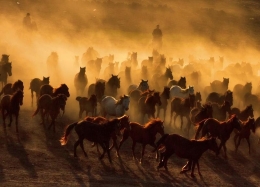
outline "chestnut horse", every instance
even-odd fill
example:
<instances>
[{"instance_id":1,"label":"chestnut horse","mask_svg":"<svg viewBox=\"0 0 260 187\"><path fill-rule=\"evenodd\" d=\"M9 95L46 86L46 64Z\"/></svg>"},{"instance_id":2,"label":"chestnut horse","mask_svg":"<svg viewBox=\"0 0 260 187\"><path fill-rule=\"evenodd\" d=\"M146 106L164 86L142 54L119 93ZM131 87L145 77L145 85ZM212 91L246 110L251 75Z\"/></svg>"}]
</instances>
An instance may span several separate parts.
<instances>
[{"instance_id":1,"label":"chestnut horse","mask_svg":"<svg viewBox=\"0 0 260 187\"><path fill-rule=\"evenodd\" d=\"M167 162L171 155L175 153L178 157L188 159L188 163L183 167L181 173L183 173L189 171L192 164L191 178L196 176L194 175L195 163L197 166L199 175L201 175L200 171L199 160L202 155L205 151L209 149L213 151L217 154L218 154L218 147L215 138L206 139L200 140L190 140L183 137L177 134L164 134L166 135L162 136L160 140L156 143L157 149L159 149L161 153L160 158L160 162L158 166L157 165L157 170L162 167L164 166L165 169L168 170L167 166Z\"/></svg>"},{"instance_id":2,"label":"chestnut horse","mask_svg":"<svg viewBox=\"0 0 260 187\"><path fill-rule=\"evenodd\" d=\"M210 136L219 138L221 141L220 145L219 146L219 151L223 145L224 153L225 158L227 158L226 151L226 142L229 138L231 133L232 133L233 129L237 129L240 132L242 123L238 118L236 115L232 115L228 120L221 122L213 118L206 119L198 123L198 128L195 137L195 139L197 139L199 135L199 132L202 131L202 133L201 137L203 137L207 134L208 136L210 133Z\"/></svg>"},{"instance_id":3,"label":"chestnut horse","mask_svg":"<svg viewBox=\"0 0 260 187\"><path fill-rule=\"evenodd\" d=\"M45 115L49 114L51 117L51 122L48 128L49 130L53 125L53 130L55 133L55 121L61 110L64 112L67 98L66 95L62 94L58 94L57 96L53 97L47 94L45 94L41 96L38 101L38 105L36 110L32 116L32 117L36 115L39 111L41 112L42 122L43 126L45 123Z\"/></svg>"},{"instance_id":4,"label":"chestnut horse","mask_svg":"<svg viewBox=\"0 0 260 187\"><path fill-rule=\"evenodd\" d=\"M74 147L74 157L77 157L76 150L76 149L79 144L83 151L85 156L87 157L87 153L85 152L83 144L83 140L86 139L92 142L94 142L100 144L103 149L103 152L99 159L102 159L107 152L110 163L112 163L110 155L109 145L109 141L112 133L119 133L119 132L122 128L121 124L120 119L116 118L109 121L102 124L103 125L94 123L84 120L77 122L71 124L66 127L64 135L60 140L61 144L62 145L66 145L68 138L69 135L72 129L75 128L75 130L78 136L78 140L75 142Z\"/></svg>"},{"instance_id":5,"label":"chestnut horse","mask_svg":"<svg viewBox=\"0 0 260 187\"><path fill-rule=\"evenodd\" d=\"M24 95L22 90L18 90L12 95L7 95L3 96L3 97L0 102L0 106L2 114L2 117L4 125L4 129L6 129L5 120L6 116L8 116L9 114L10 120L9 125L7 126L11 126L12 120L12 115L15 115L16 125L16 132L18 135L18 118L21 104L22 106L23 104L23 99Z\"/></svg>"},{"instance_id":6,"label":"chestnut horse","mask_svg":"<svg viewBox=\"0 0 260 187\"><path fill-rule=\"evenodd\" d=\"M89 97L91 98L83 97L76 97L76 99L79 103L79 118L83 117L82 116L82 114L85 110L86 114L86 117L90 111L91 112L93 117L94 116L96 115L97 99L96 95L94 95L94 94Z\"/></svg>"},{"instance_id":7,"label":"chestnut horse","mask_svg":"<svg viewBox=\"0 0 260 187\"><path fill-rule=\"evenodd\" d=\"M134 122L130 122L130 129L128 129L124 130L122 140L120 141L119 148L119 150L125 140L130 136L132 140L132 150L133 158L136 159L135 154L135 147L136 143L141 143L142 145L142 155L140 161L141 164L143 158L146 145L148 144L155 148L156 148L155 142L156 138L156 134L159 133L162 137L164 134L164 127L163 123L165 123L159 119L152 119L143 126L138 123ZM156 158L158 157L158 153L157 151Z\"/></svg>"},{"instance_id":8,"label":"chestnut horse","mask_svg":"<svg viewBox=\"0 0 260 187\"><path fill-rule=\"evenodd\" d=\"M235 131L235 132L234 140L236 153L240 144L241 139L244 139L244 137L247 141L249 149L249 155L250 153L250 141L249 139L250 135L250 131L251 129L253 133L255 133L256 127L255 123L255 119L250 117L249 117L247 121L243 121L242 123L242 127L240 132ZM238 142L237 140L238 138Z\"/></svg>"}]
</instances>

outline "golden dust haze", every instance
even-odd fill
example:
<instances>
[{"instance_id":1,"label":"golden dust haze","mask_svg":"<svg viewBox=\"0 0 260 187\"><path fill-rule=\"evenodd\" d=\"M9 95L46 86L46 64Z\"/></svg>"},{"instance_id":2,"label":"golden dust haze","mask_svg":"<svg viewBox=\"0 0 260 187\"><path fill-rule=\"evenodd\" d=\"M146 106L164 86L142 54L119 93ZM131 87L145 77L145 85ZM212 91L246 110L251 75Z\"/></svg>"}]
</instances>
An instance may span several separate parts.
<instances>
[{"instance_id":1,"label":"golden dust haze","mask_svg":"<svg viewBox=\"0 0 260 187\"><path fill-rule=\"evenodd\" d=\"M158 23L163 33L163 47L160 53L165 55L167 62L169 58L176 60L182 57L187 65L189 54L198 59L208 59L214 56L216 60L220 56L225 57L224 66L233 63L239 63L243 61L253 63L259 63L259 46L260 42L259 35L260 22L259 17L260 10L258 1L233 1L225 0L221 1L205 0L180 0L150 1L146 0L132 1L128 0L124 1L112 0L108 1L68 0L24 0L18 1L0 1L1 8L0 15L0 53L10 55L9 59L13 62L13 76L8 78L8 83L20 79L25 83L26 100L30 105L29 81L36 77L40 78L48 76L46 61L51 52L56 51L59 57L59 64L62 77L62 82L57 81L54 77L50 77L50 84L56 87L63 83L68 83L72 95L71 102L78 108L75 98L75 92L73 84L73 78L80 68L74 66L75 56L81 58L83 53L91 46L103 57L113 53L116 61L121 62L126 60L128 52L137 52L139 65L142 60L152 55L152 31ZM36 22L39 31L29 32L24 29L22 21L28 11L31 15L32 20ZM91 70L86 70L89 81L88 85L95 80L96 75L91 74ZM234 82L230 76L230 90L238 82ZM204 80L205 86L209 84L209 80ZM253 85L254 90L258 85ZM244 84L243 79L239 83Z\"/></svg>"}]
</instances>

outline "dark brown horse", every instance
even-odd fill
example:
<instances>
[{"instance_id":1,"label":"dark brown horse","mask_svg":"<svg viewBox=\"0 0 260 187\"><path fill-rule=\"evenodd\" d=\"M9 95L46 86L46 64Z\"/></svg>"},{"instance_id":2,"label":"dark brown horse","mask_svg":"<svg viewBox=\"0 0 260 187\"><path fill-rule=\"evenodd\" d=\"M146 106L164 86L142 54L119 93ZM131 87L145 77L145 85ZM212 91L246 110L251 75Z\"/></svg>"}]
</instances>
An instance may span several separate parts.
<instances>
[{"instance_id":1,"label":"dark brown horse","mask_svg":"<svg viewBox=\"0 0 260 187\"><path fill-rule=\"evenodd\" d=\"M5 85L0 93L0 97L3 93L5 95L9 94L11 95L17 91L19 89L23 91L24 90L24 86L22 81L21 80L17 80L17 81L12 84L13 83L8 83Z\"/></svg>"},{"instance_id":2,"label":"dark brown horse","mask_svg":"<svg viewBox=\"0 0 260 187\"><path fill-rule=\"evenodd\" d=\"M121 124L123 132L125 130L130 130L130 125L129 116L125 115L124 116L117 118L120 119ZM108 122L109 120L101 116L97 116L99 117L85 117L84 120L99 124L103 124L104 122ZM110 148L109 147L110 151L114 146L116 149L116 153L118 157L119 155L119 149L117 143L117 135L114 131L111 135L111 137L113 141L113 142ZM98 143L97 145L97 151L98 149Z\"/></svg>"},{"instance_id":3,"label":"dark brown horse","mask_svg":"<svg viewBox=\"0 0 260 187\"><path fill-rule=\"evenodd\" d=\"M155 142L157 133L161 134L163 137L164 133L164 128L163 121L162 121L159 119L152 119L143 126L138 123L134 122L130 122L130 129L126 130L124 130L122 140L120 141L119 150L125 140L130 136L132 140L132 148L133 158L136 159L135 154L135 147L136 143L141 143L142 145L142 155L140 161L141 164L143 158L146 145L148 144L155 148L156 148ZM156 158L158 157L158 153L157 151Z\"/></svg>"},{"instance_id":4,"label":"dark brown horse","mask_svg":"<svg viewBox=\"0 0 260 187\"><path fill-rule=\"evenodd\" d=\"M21 105L23 105L23 96L24 98L23 92L22 90L18 90L12 95L4 95L2 98L0 102L0 106L2 114L2 117L4 125L4 129L6 128L5 119L8 115L10 117L10 121L8 126L11 126L12 120L12 115L15 115L16 125L16 132L18 135L18 120L20 108Z\"/></svg>"},{"instance_id":5,"label":"dark brown horse","mask_svg":"<svg viewBox=\"0 0 260 187\"><path fill-rule=\"evenodd\" d=\"M33 92L37 93L36 94L36 96L37 100L40 94L40 88L42 85L49 84L49 77L43 77L43 79L42 80L38 78L35 78L31 80L30 84L30 88L29 88L31 91L32 104L33 106Z\"/></svg>"},{"instance_id":6,"label":"dark brown horse","mask_svg":"<svg viewBox=\"0 0 260 187\"><path fill-rule=\"evenodd\" d=\"M225 158L227 158L226 149L226 141L228 140L233 129L237 129L239 131L241 130L241 126L242 122L240 121L236 115L232 115L228 120L221 122L213 118L206 119L198 123L198 128L195 137L195 139L198 139L199 133L201 130L202 132L201 138L202 137L204 137L206 135L213 137L219 138L221 141L220 145L219 146L219 151L223 145L224 153Z\"/></svg>"},{"instance_id":7,"label":"dark brown horse","mask_svg":"<svg viewBox=\"0 0 260 187\"><path fill-rule=\"evenodd\" d=\"M117 97L117 92L119 91L117 91L120 87L120 77L119 79L118 75L114 75L112 74L110 78L106 83L105 90L105 95L111 96L113 97Z\"/></svg>"},{"instance_id":8,"label":"dark brown horse","mask_svg":"<svg viewBox=\"0 0 260 187\"><path fill-rule=\"evenodd\" d=\"M32 117L36 115L39 111L41 112L42 124L45 125L45 117L46 115L50 115L51 119L51 122L48 128L49 130L53 125L53 130L55 133L55 123L56 119L60 113L60 110L64 111L62 112L64 113L67 97L63 94L58 94L57 96L51 97L50 95L46 94L45 94L41 96L38 101L38 105L36 110L32 116Z\"/></svg>"},{"instance_id":9,"label":"dark brown horse","mask_svg":"<svg viewBox=\"0 0 260 187\"><path fill-rule=\"evenodd\" d=\"M255 123L255 119L250 117L249 117L247 121L243 121L242 123L242 127L240 131L240 132L235 131L234 141L235 145L235 147L236 153L240 144L241 139L244 139L244 137L247 141L249 149L249 155L250 153L250 138L249 140L250 135L250 131L251 129L253 133L255 133L256 127ZM237 140L238 138L238 142Z\"/></svg>"},{"instance_id":10,"label":"dark brown horse","mask_svg":"<svg viewBox=\"0 0 260 187\"><path fill-rule=\"evenodd\" d=\"M163 118L165 121L167 107L168 105L168 101L170 97L170 88L165 86L163 92L160 94L161 104L162 102L161 106L157 106L157 117L159 117L160 110L163 109L164 115L163 113L164 118Z\"/></svg>"},{"instance_id":11,"label":"dark brown horse","mask_svg":"<svg viewBox=\"0 0 260 187\"><path fill-rule=\"evenodd\" d=\"M84 92L85 88L88 83L88 81L87 77L85 73L86 72L86 68L85 67L81 68L80 66L80 70L79 73L76 74L74 78L74 85L76 89L76 93L78 93L82 95Z\"/></svg>"},{"instance_id":12,"label":"dark brown horse","mask_svg":"<svg viewBox=\"0 0 260 187\"><path fill-rule=\"evenodd\" d=\"M218 147L215 138L206 139L198 140L190 140L183 137L177 134L165 134L156 144L161 153L160 160L160 162L157 168L159 171L159 168L163 167L167 170L168 170L167 166L167 162L171 155L175 153L178 157L188 159L188 163L183 167L181 173L188 172L191 168L192 164L192 168L191 177L195 177L194 173L195 165L197 165L199 175L201 175L200 171L199 160L202 155L205 151L209 149L213 151L217 154L218 154Z\"/></svg>"},{"instance_id":13,"label":"dark brown horse","mask_svg":"<svg viewBox=\"0 0 260 187\"><path fill-rule=\"evenodd\" d=\"M90 85L88 89L88 95L89 97L94 94L97 96L97 101L100 103L105 93L105 81L101 80L96 80L96 83Z\"/></svg>"},{"instance_id":14,"label":"dark brown horse","mask_svg":"<svg viewBox=\"0 0 260 187\"><path fill-rule=\"evenodd\" d=\"M92 122L84 120L77 122L73 123L66 127L64 135L60 140L61 144L61 145L65 145L67 143L68 137L72 129L75 128L75 130L78 136L78 140L75 142L74 147L74 157L77 157L76 150L78 145L81 145L80 146L83 151L85 156L87 157L87 153L85 152L83 144L83 140L86 139L92 142L98 143L103 149L103 154L98 159L102 159L107 152L110 163L112 162L111 160L109 146L109 141L111 137L111 134L114 133L118 134L119 132L122 128L120 122L121 121L117 118L114 119L109 121L101 125L101 124L92 123Z\"/></svg>"},{"instance_id":15,"label":"dark brown horse","mask_svg":"<svg viewBox=\"0 0 260 187\"><path fill-rule=\"evenodd\" d=\"M175 125L176 119L179 115L181 119L181 128L182 130L183 122L183 116L185 116L187 120L187 129L189 129L190 124L190 120L189 115L191 110L194 106L195 100L195 95L193 94L189 94L189 97L185 98L186 99L178 98L173 98L171 102L171 116L170 125L172 122L173 112L175 112L174 121L174 126L177 126Z\"/></svg>"},{"instance_id":16,"label":"dark brown horse","mask_svg":"<svg viewBox=\"0 0 260 187\"><path fill-rule=\"evenodd\" d=\"M211 104L209 103L207 103L203 105L202 106L200 109L196 107L197 108L193 108L190 112L190 117L191 123L195 124L198 123L203 120L208 118L212 118L213 116L213 109Z\"/></svg>"},{"instance_id":17,"label":"dark brown horse","mask_svg":"<svg viewBox=\"0 0 260 187\"><path fill-rule=\"evenodd\" d=\"M96 94L95 96L94 94L89 97L91 98L83 97L76 97L76 99L79 103L79 118L83 117L82 116L82 114L85 110L86 114L86 117L90 111L92 114L92 116L95 116L96 114L97 100Z\"/></svg>"},{"instance_id":18,"label":"dark brown horse","mask_svg":"<svg viewBox=\"0 0 260 187\"><path fill-rule=\"evenodd\" d=\"M231 112L231 106L229 102L228 101L224 101L222 105L216 104L218 103L213 103L211 104L213 109L213 118L214 118L220 121L225 121L227 118L227 112L230 116Z\"/></svg>"},{"instance_id":19,"label":"dark brown horse","mask_svg":"<svg viewBox=\"0 0 260 187\"><path fill-rule=\"evenodd\" d=\"M211 93L207 96L206 101L207 102L217 103L221 105L221 103L222 105L224 101L228 101L232 107L233 103L233 92L232 92L229 90L227 91L223 94L224 95L214 92Z\"/></svg>"},{"instance_id":20,"label":"dark brown horse","mask_svg":"<svg viewBox=\"0 0 260 187\"><path fill-rule=\"evenodd\" d=\"M160 94L159 92L154 92L153 94L149 94L146 96L141 97L138 101L138 111L140 112L139 115L141 116L141 120L143 121L146 114L147 114L149 119L151 117L155 118L155 114L156 108L155 109L156 104L161 105Z\"/></svg>"},{"instance_id":21,"label":"dark brown horse","mask_svg":"<svg viewBox=\"0 0 260 187\"><path fill-rule=\"evenodd\" d=\"M236 114L241 121L245 121L250 117L254 117L253 110L254 112L252 105L248 105L244 110L240 111L240 109L236 108L235 107L231 109L231 114Z\"/></svg>"},{"instance_id":22,"label":"dark brown horse","mask_svg":"<svg viewBox=\"0 0 260 187\"><path fill-rule=\"evenodd\" d=\"M40 89L40 96L45 95L43 94L47 94L53 97L55 97L59 94L63 94L67 97L70 97L69 89L67 85L65 84L61 84L60 87L56 88L54 88L50 85L45 85L47 84L43 85L42 85Z\"/></svg>"}]
</instances>

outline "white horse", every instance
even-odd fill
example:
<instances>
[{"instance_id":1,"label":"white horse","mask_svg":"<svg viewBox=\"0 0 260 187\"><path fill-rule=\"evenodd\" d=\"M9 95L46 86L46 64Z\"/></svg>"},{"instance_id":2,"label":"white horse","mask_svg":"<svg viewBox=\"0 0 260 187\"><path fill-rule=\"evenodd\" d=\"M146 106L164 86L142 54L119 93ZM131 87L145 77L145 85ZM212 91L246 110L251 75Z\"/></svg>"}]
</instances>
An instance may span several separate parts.
<instances>
[{"instance_id":1,"label":"white horse","mask_svg":"<svg viewBox=\"0 0 260 187\"><path fill-rule=\"evenodd\" d=\"M194 94L194 87L192 86L187 87L189 88L183 89L179 86L175 85L173 85L170 89L170 97L171 99L175 97L183 98L187 98L189 95L190 94Z\"/></svg>"},{"instance_id":2,"label":"white horse","mask_svg":"<svg viewBox=\"0 0 260 187\"><path fill-rule=\"evenodd\" d=\"M119 117L123 116L128 109L129 109L130 97L127 95L123 95L125 96L121 96L119 100L116 100L114 97L110 96L106 96L106 97L102 99L101 104L101 113L105 118L107 115L112 116Z\"/></svg>"}]
</instances>

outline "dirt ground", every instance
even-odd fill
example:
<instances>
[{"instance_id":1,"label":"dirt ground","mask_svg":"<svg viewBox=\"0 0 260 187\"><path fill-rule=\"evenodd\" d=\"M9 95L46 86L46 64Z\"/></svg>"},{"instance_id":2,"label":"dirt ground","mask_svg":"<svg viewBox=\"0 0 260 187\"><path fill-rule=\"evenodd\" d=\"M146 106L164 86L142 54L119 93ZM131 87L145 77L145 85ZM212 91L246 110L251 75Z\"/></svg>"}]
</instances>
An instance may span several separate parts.
<instances>
[{"instance_id":1,"label":"dirt ground","mask_svg":"<svg viewBox=\"0 0 260 187\"><path fill-rule=\"evenodd\" d=\"M19 123L20 137L20 141L16 136L14 124L6 130L8 134L4 135L3 128L0 128L0 185L3 186L91 186L195 186L259 186L260 182L260 146L256 144L256 137L251 137L252 147L252 152L249 156L246 141L242 141L238 153L235 153L232 138L228 142L228 160L223 159L223 153L216 157L212 152L208 151L204 153L200 161L201 170L202 176L200 177L195 169L196 178L190 178L190 171L186 174L180 174L181 167L186 163L186 159L180 159L173 155L168 162L169 173L162 168L159 172L156 169L157 164L151 147L147 146L144 160L142 164L132 159L131 146L131 140L129 139L123 144L120 158L116 157L115 150L111 151L113 164L109 163L107 154L101 162L98 158L99 154L96 149L91 147L91 142L85 141L85 148L89 158L85 158L83 153L79 147L77 148L78 158L73 158L73 145L77 137L73 130L66 146L61 146L59 140L62 135L65 126L76 120L68 117L74 111L67 110L65 116L58 119L56 133L46 129L40 123L40 116L30 118L35 108L30 107L29 101L21 107ZM165 132L170 133L181 133L181 131L175 130L166 126ZM140 157L141 147L139 144L136 148L136 156Z\"/></svg>"}]
</instances>

